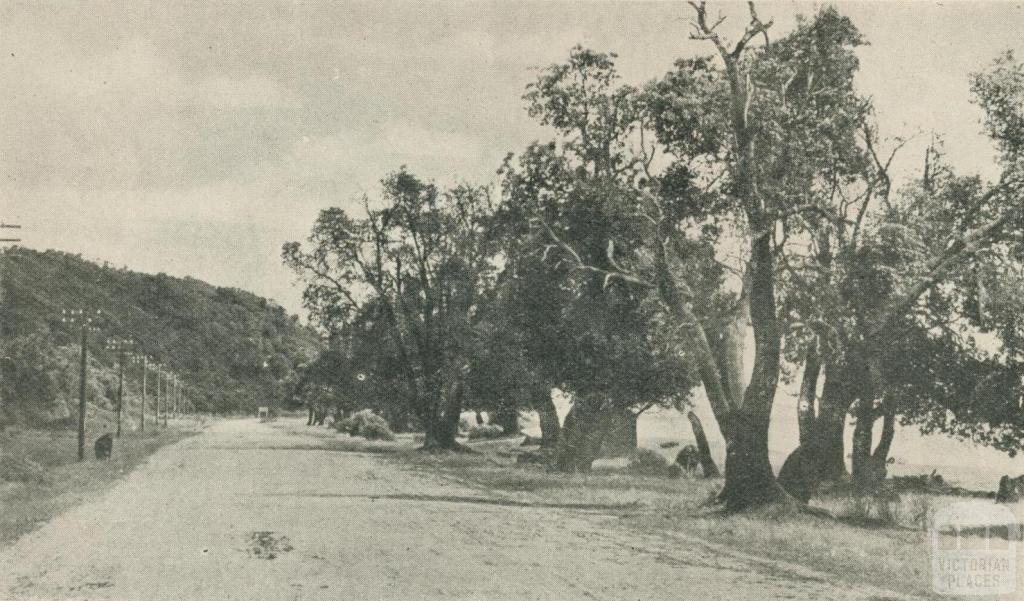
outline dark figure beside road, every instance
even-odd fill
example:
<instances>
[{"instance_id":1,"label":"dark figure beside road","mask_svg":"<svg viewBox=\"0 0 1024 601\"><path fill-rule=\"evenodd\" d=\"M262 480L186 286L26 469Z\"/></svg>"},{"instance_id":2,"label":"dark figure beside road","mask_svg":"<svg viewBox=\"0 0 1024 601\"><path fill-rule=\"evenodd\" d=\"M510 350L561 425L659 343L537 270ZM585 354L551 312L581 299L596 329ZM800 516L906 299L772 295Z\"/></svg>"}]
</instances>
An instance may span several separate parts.
<instances>
[{"instance_id":1,"label":"dark figure beside road","mask_svg":"<svg viewBox=\"0 0 1024 601\"><path fill-rule=\"evenodd\" d=\"M683 468L688 473L694 473L700 465L699 455L699 451L695 445L687 445L680 450L681 451L677 454L675 462Z\"/></svg>"},{"instance_id":2,"label":"dark figure beside road","mask_svg":"<svg viewBox=\"0 0 1024 601\"><path fill-rule=\"evenodd\" d=\"M108 460L111 458L113 443L113 439L112 434L108 433L101 436L95 441L94 448L96 458Z\"/></svg>"}]
</instances>

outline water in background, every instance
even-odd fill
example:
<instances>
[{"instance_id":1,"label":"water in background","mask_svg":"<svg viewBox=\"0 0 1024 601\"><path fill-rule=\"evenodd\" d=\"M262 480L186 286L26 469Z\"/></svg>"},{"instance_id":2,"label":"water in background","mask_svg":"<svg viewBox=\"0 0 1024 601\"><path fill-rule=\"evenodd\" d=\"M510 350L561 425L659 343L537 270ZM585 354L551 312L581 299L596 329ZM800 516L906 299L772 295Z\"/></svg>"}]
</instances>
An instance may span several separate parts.
<instances>
[{"instance_id":1,"label":"water in background","mask_svg":"<svg viewBox=\"0 0 1024 601\"><path fill-rule=\"evenodd\" d=\"M992 491L997 490L999 478L1005 474L1016 476L1024 474L1024 453L1013 459L993 449L941 435L922 435L916 427L898 426L890 455L896 460L889 470L891 475L907 475L927 473L937 470L947 482L970 489ZM638 422L639 446L663 450L667 457L673 457L678 447L665 450L659 448L659 443L674 441L684 445L694 443L691 426L685 415L673 409L654 408L642 415ZM799 436L797 423L796 394L790 387L781 387L773 409L769 441L771 460L777 472L787 456L798 444ZM724 443L707 401L700 390L694 394L694 410L703 422L712 451L721 467L724 462ZM525 414L522 424L525 432L534 436L541 435L536 415ZM560 418L564 419L570 404L567 396L555 393L555 402ZM849 454L853 429L851 424L846 431L846 449ZM876 437L881 428L876 427Z\"/></svg>"}]
</instances>

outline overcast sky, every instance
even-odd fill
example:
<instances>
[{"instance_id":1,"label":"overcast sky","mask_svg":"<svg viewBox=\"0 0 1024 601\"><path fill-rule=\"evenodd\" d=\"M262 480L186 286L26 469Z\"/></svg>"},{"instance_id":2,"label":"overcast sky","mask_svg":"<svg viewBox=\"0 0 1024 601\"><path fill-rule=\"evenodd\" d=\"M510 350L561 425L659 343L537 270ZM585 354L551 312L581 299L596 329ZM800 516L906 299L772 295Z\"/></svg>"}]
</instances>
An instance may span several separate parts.
<instances>
[{"instance_id":1,"label":"overcast sky","mask_svg":"<svg viewBox=\"0 0 1024 601\"><path fill-rule=\"evenodd\" d=\"M503 156L549 134L535 126L525 113L520 95L538 68L562 59L575 43L618 54L624 80L637 84L666 72L676 57L709 52L709 47L687 39L690 8L683 2L644 3L548 2L529 3L155 2L24 3L0 1L0 220L21 223L26 246L60 249L144 271L192 276L269 296L300 313L299 292L278 258L282 242L304 238L319 208L348 205L364 192L373 193L381 176L405 163L418 175L444 183L460 180L490 183ZM969 102L969 75L1011 47L1024 57L1024 8L1019 4L920 3L840 3L872 45L862 50L861 90L874 96L884 134L904 135L935 130L945 134L951 159L964 169L992 174L992 148L979 134L979 112ZM775 17L775 37L791 28L796 14L814 12L816 4L761 3L761 18ZM729 4L724 31L735 33L743 24L743 5ZM921 145L906 150L904 170L921 162Z\"/></svg>"}]
</instances>

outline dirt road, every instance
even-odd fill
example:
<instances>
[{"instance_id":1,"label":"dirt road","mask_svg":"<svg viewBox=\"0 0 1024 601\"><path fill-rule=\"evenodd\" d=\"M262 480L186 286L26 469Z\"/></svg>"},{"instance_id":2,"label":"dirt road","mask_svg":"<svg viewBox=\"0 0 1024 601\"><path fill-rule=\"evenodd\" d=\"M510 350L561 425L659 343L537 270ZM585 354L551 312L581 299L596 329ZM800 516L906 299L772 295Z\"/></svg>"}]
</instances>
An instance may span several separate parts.
<instances>
[{"instance_id":1,"label":"dirt road","mask_svg":"<svg viewBox=\"0 0 1024 601\"><path fill-rule=\"evenodd\" d=\"M287 431L250 420L219 421L200 435L164 449L99 500L70 511L0 554L0 599L236 600L363 599L698 599L866 599L882 595L879 591L859 592L830 584L824 576L656 537L645 537L619 526L615 517L597 512L551 508L503 506L485 492L402 469L376 456L332 451L322 436Z\"/></svg>"}]
</instances>

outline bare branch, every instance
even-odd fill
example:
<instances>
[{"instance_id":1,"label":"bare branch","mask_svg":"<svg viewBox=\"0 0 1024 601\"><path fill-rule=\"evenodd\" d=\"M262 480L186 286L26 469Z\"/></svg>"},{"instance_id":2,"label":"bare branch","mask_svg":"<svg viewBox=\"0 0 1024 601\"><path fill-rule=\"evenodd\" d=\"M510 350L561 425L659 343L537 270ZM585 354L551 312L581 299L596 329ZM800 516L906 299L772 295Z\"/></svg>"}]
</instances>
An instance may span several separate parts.
<instances>
[{"instance_id":1,"label":"bare branch","mask_svg":"<svg viewBox=\"0 0 1024 601\"><path fill-rule=\"evenodd\" d=\"M629 273L618 271L611 271L586 264L577 252L560 238L543 218L539 218L540 222L557 247L561 249L571 256L575 264L573 269L591 272L605 276L605 287L607 287L610 278L617 278L629 283L645 288L656 288L653 283Z\"/></svg>"}]
</instances>

